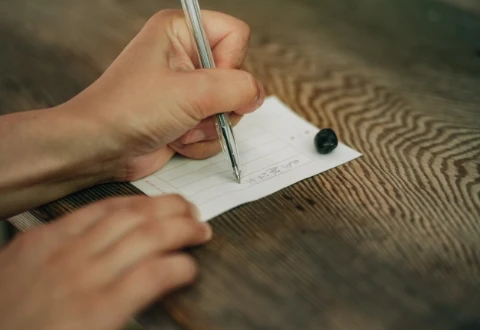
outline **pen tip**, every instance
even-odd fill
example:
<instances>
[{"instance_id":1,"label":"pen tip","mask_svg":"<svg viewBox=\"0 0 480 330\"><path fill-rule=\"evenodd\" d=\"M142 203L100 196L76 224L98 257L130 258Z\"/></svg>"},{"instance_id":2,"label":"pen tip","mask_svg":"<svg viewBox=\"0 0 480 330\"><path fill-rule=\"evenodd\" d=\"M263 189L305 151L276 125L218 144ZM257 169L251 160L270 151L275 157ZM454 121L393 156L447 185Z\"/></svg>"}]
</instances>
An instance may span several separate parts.
<instances>
[{"instance_id":1,"label":"pen tip","mask_svg":"<svg viewBox=\"0 0 480 330\"><path fill-rule=\"evenodd\" d=\"M234 170L234 174L236 179L238 183L241 183L241 178L240 173L238 169L239 168L235 168Z\"/></svg>"}]
</instances>

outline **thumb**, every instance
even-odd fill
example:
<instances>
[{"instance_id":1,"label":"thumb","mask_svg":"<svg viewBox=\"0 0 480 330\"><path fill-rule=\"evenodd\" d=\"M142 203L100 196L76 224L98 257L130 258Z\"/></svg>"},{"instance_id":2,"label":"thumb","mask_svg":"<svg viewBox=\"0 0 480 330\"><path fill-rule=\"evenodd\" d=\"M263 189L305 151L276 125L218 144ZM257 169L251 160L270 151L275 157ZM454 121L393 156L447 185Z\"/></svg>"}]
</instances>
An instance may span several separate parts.
<instances>
[{"instance_id":1,"label":"thumb","mask_svg":"<svg viewBox=\"0 0 480 330\"><path fill-rule=\"evenodd\" d=\"M182 84L189 93L185 100L187 103L187 110L191 116L200 121L218 113L234 111L239 114L245 114L254 111L263 103L265 95L264 90L261 84L254 76L247 72L242 70L226 69L217 68L213 69L202 69L181 73L184 74Z\"/></svg>"}]
</instances>

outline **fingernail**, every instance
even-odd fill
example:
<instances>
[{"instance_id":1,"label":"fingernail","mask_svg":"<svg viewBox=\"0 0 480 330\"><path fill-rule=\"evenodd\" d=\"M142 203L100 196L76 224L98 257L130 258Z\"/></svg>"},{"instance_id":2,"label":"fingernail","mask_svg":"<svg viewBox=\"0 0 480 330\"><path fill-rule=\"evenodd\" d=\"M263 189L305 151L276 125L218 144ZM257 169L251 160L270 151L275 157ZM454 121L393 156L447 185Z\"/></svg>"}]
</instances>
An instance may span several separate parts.
<instances>
[{"instance_id":1,"label":"fingernail","mask_svg":"<svg viewBox=\"0 0 480 330\"><path fill-rule=\"evenodd\" d=\"M200 212L196 205L190 202L191 208L191 213L194 218L199 221L201 221L201 217Z\"/></svg>"},{"instance_id":2,"label":"fingernail","mask_svg":"<svg viewBox=\"0 0 480 330\"><path fill-rule=\"evenodd\" d=\"M257 109L263 104L264 100L264 89L262 84L257 80L256 82L257 86L257 95L253 104L254 111L255 110Z\"/></svg>"},{"instance_id":3,"label":"fingernail","mask_svg":"<svg viewBox=\"0 0 480 330\"><path fill-rule=\"evenodd\" d=\"M206 135L202 130L198 129L193 129L188 135L186 139L186 144L190 144L202 141L203 140L206 138Z\"/></svg>"},{"instance_id":4,"label":"fingernail","mask_svg":"<svg viewBox=\"0 0 480 330\"><path fill-rule=\"evenodd\" d=\"M208 223L203 223L203 224L205 231L205 238L206 240L210 240L211 239L213 235L213 231L211 227Z\"/></svg>"}]
</instances>

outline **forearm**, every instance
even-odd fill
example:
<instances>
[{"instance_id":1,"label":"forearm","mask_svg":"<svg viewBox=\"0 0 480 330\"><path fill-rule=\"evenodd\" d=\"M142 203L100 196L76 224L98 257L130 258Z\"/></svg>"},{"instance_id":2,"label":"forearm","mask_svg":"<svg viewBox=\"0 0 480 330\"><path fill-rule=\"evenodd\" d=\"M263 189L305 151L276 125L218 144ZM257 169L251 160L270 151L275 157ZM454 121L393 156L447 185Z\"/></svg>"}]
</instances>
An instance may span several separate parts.
<instances>
[{"instance_id":1,"label":"forearm","mask_svg":"<svg viewBox=\"0 0 480 330\"><path fill-rule=\"evenodd\" d=\"M76 191L111 179L110 177L113 155L106 139L101 136L101 128L79 116L74 116L64 108L54 108L50 109L24 112L0 117L0 219L10 216L65 196Z\"/></svg>"}]
</instances>

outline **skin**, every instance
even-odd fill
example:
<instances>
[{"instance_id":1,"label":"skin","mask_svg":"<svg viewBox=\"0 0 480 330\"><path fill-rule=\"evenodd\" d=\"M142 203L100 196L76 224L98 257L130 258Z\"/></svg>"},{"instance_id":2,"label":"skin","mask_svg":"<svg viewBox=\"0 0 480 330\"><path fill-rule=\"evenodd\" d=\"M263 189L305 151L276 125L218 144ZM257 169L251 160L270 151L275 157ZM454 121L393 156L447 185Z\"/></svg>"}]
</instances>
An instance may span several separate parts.
<instances>
[{"instance_id":1,"label":"skin","mask_svg":"<svg viewBox=\"0 0 480 330\"><path fill-rule=\"evenodd\" d=\"M249 37L248 26L235 18L215 12L204 12L205 24L218 68L214 70L194 70L196 56L182 12L177 10L167 10L157 14L148 21L145 26L99 79L74 98L54 108L12 114L0 119L0 154L10 156L0 162L0 218L10 216L96 184L114 181L133 181L150 174L162 167L177 152L194 160L209 157L221 151L212 117L216 113L229 112L235 125L243 115L256 110L264 100L264 89L251 74L239 69L246 55Z\"/></svg>"},{"instance_id":2,"label":"skin","mask_svg":"<svg viewBox=\"0 0 480 330\"><path fill-rule=\"evenodd\" d=\"M147 305L175 288L192 283L197 273L196 265L191 257L178 250L184 247L206 243L212 235L210 227L196 218L195 208L181 197L169 196L155 199L140 197L112 199L89 206L40 229L21 235L0 254L0 280L2 284L0 302L0 329L39 329L43 330L84 329L118 329L126 323L131 316Z\"/></svg>"},{"instance_id":3,"label":"skin","mask_svg":"<svg viewBox=\"0 0 480 330\"><path fill-rule=\"evenodd\" d=\"M0 218L10 216L99 183L115 181L133 181L150 174L162 167L176 153L195 159L210 157L221 151L212 117L216 113L229 112L234 124L261 105L265 96L263 88L252 75L240 69L247 52L250 31L246 24L232 17L219 13L204 11L203 16L217 66L214 70L197 70L196 56L181 10L164 10L152 17L138 34L98 80L74 98L53 108L22 112L0 117L0 172ZM199 222L197 208L180 196L169 195L155 198L140 196L104 200L76 211L50 224L18 236L0 252L0 284L4 285L0 299L0 329L81 329L102 330L119 329L128 319L153 301L194 281L197 271L194 261L181 250L187 247L204 244L211 239L212 231L208 224Z\"/></svg>"}]
</instances>

